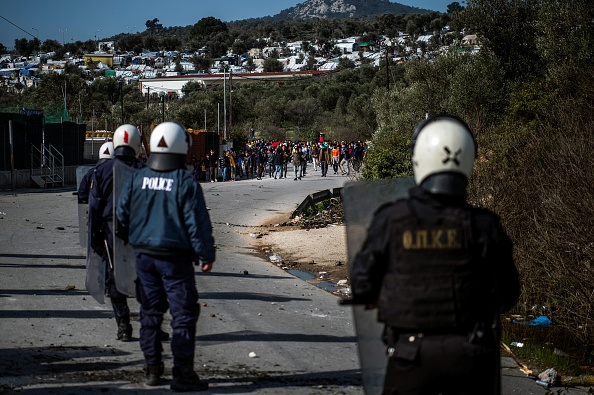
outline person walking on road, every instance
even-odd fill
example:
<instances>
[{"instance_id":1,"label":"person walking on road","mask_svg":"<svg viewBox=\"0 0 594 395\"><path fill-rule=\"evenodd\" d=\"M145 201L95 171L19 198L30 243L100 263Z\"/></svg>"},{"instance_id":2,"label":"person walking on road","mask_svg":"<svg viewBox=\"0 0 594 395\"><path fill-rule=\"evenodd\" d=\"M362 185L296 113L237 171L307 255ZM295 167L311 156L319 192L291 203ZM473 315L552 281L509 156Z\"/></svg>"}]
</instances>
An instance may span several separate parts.
<instances>
[{"instance_id":1,"label":"person walking on road","mask_svg":"<svg viewBox=\"0 0 594 395\"><path fill-rule=\"evenodd\" d=\"M319 160L320 151L319 147L317 143L315 143L312 147L311 152L312 162L314 167L314 171L316 171L318 170Z\"/></svg>"},{"instance_id":2,"label":"person walking on road","mask_svg":"<svg viewBox=\"0 0 594 395\"><path fill-rule=\"evenodd\" d=\"M499 314L510 310L518 300L520 289L518 274L512 255L512 243L503 228L497 215L490 211L470 206L466 200L466 188L476 156L476 143L468 126L458 117L443 115L429 118L417 126L413 135L412 154L414 178L417 185L409 191L409 197L383 206L376 212L368 230L366 241L354 260L351 269L352 302L378 308L378 320L385 325L383 340L387 347L388 361L383 394L412 395L465 394L498 394L500 390L499 345Z\"/></svg>"},{"instance_id":3,"label":"person walking on road","mask_svg":"<svg viewBox=\"0 0 594 395\"><path fill-rule=\"evenodd\" d=\"M282 152L283 156L282 171L282 177L287 178L288 166L288 164L291 159L291 152L286 143L281 145Z\"/></svg>"},{"instance_id":4,"label":"person walking on road","mask_svg":"<svg viewBox=\"0 0 594 395\"><path fill-rule=\"evenodd\" d=\"M301 150L302 155L301 156L301 162L300 177L303 177L307 175L307 149L307 145L303 145L299 147Z\"/></svg>"},{"instance_id":5,"label":"person walking on road","mask_svg":"<svg viewBox=\"0 0 594 395\"><path fill-rule=\"evenodd\" d=\"M335 175L338 173L340 152L339 148L337 144L335 144L334 146L333 144L331 151L331 155L332 167Z\"/></svg>"},{"instance_id":6,"label":"person walking on road","mask_svg":"<svg viewBox=\"0 0 594 395\"><path fill-rule=\"evenodd\" d=\"M266 159L263 148L258 148L256 152L256 154L255 158L256 162L257 180L261 180L263 176L266 162Z\"/></svg>"},{"instance_id":7,"label":"person walking on road","mask_svg":"<svg viewBox=\"0 0 594 395\"><path fill-rule=\"evenodd\" d=\"M117 290L115 283L114 267L111 259L114 255L113 250L113 172L115 161L120 161L134 168L141 168L145 165L138 158L141 152L141 134L134 125L125 124L118 127L114 133L113 141L114 149L114 158L107 160L95 168L92 175L89 197L89 228L91 247L103 260L106 268L105 285L105 291L110 299L118 327L116 339L127 342L132 340L132 327L130 323L130 312L126 296Z\"/></svg>"},{"instance_id":8,"label":"person walking on road","mask_svg":"<svg viewBox=\"0 0 594 395\"><path fill-rule=\"evenodd\" d=\"M292 160L294 168L294 180L301 180L301 178L303 155L299 146L293 146Z\"/></svg>"},{"instance_id":9,"label":"person walking on road","mask_svg":"<svg viewBox=\"0 0 594 395\"><path fill-rule=\"evenodd\" d=\"M210 152L208 159L209 173L209 179L208 181L212 182L216 182L217 180L217 168L219 160L218 155L217 156L212 148Z\"/></svg>"},{"instance_id":10,"label":"person walking on road","mask_svg":"<svg viewBox=\"0 0 594 395\"><path fill-rule=\"evenodd\" d=\"M196 327L200 311L193 264L200 264L203 272L211 271L215 257L215 249L211 223L200 184L196 182L185 168L185 160L190 144L190 139L185 127L173 122L163 122L154 129L150 139L152 151L145 168L137 172L125 186L118 201L116 213L122 238L132 246L136 252L137 298L140 304L140 345L145 359L146 385L159 386L164 369L162 354L163 349L159 333L164 314L169 307L172 318L171 350L173 355L173 365L171 389L175 391L199 391L208 389L208 382L200 379L194 369Z\"/></svg>"},{"instance_id":11,"label":"person walking on road","mask_svg":"<svg viewBox=\"0 0 594 395\"><path fill-rule=\"evenodd\" d=\"M274 174L274 179L277 179L277 175L279 180L283 178L283 163L285 158L282 149L280 145L276 148L276 150L273 156L273 163L275 167Z\"/></svg>"},{"instance_id":12,"label":"person walking on road","mask_svg":"<svg viewBox=\"0 0 594 395\"><path fill-rule=\"evenodd\" d=\"M330 160L330 151L328 143L323 143L320 150L319 155L319 159L320 167L322 172L321 177L325 177L327 176L328 168Z\"/></svg>"},{"instance_id":13,"label":"person walking on road","mask_svg":"<svg viewBox=\"0 0 594 395\"><path fill-rule=\"evenodd\" d=\"M340 161L339 166L342 175L350 175L349 159L348 150L346 145L344 142L341 144L340 151Z\"/></svg>"}]
</instances>

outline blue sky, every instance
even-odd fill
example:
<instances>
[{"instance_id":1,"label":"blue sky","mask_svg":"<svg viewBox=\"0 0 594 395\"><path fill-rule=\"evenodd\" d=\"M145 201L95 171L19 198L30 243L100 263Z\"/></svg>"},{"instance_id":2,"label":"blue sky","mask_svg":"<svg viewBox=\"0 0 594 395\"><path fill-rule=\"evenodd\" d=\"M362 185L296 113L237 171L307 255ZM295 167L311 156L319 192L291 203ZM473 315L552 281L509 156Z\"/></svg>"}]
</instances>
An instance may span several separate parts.
<instances>
[{"instance_id":1,"label":"blue sky","mask_svg":"<svg viewBox=\"0 0 594 395\"><path fill-rule=\"evenodd\" d=\"M276 15L283 10L304 2L304 0L259 0L255 1L243 0L127 0L116 1L108 0L101 1L79 0L27 0L23 2L11 0L5 1L0 10L0 42L10 49L14 47L14 40L22 38L32 39L37 36L40 40L54 39L60 42L83 41L90 39L100 39L120 33L145 31L147 20L157 18L164 27L193 25L202 18L212 16L225 22L230 21ZM401 0L397 3L444 12L452 0Z\"/></svg>"}]
</instances>

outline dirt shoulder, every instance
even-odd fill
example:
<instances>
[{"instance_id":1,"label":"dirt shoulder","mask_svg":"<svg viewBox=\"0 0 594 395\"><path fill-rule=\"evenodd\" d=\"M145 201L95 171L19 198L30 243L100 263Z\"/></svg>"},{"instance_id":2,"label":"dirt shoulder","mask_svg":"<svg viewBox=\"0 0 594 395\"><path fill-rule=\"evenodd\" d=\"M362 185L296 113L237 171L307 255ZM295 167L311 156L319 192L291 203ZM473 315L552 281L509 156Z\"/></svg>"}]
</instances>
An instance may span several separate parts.
<instances>
[{"instance_id":1,"label":"dirt shoulder","mask_svg":"<svg viewBox=\"0 0 594 395\"><path fill-rule=\"evenodd\" d=\"M335 283L341 280L348 280L346 241L346 229L343 223L331 223L317 226L323 226L304 229L299 224L299 219L291 220L289 213L269 219L259 227L250 232L250 236L254 238L255 248L272 263L287 270L298 270L310 273L317 279ZM280 261L275 260L275 256L280 257Z\"/></svg>"}]
</instances>

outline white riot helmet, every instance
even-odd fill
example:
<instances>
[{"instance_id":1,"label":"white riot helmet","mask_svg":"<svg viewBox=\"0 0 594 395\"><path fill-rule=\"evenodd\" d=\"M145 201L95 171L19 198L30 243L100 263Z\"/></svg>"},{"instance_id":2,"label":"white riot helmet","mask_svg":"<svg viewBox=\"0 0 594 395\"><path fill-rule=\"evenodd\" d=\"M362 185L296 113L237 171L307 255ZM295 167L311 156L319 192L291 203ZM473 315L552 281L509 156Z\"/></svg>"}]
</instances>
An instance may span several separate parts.
<instances>
[{"instance_id":1,"label":"white riot helmet","mask_svg":"<svg viewBox=\"0 0 594 395\"><path fill-rule=\"evenodd\" d=\"M158 125L152 132L150 139L150 143L151 153L147 162L147 166L153 170L162 171L167 171L181 168L185 168L188 150L191 145L191 139L185 128L177 122L165 122Z\"/></svg>"},{"instance_id":2,"label":"white riot helmet","mask_svg":"<svg viewBox=\"0 0 594 395\"><path fill-rule=\"evenodd\" d=\"M448 115L440 115L429 118L417 125L413 134L411 154L413 167L414 178L417 185L431 193L462 196L466 195L466 186L471 174L476 154L476 143L471 131L464 121L457 117Z\"/></svg>"},{"instance_id":3,"label":"white riot helmet","mask_svg":"<svg viewBox=\"0 0 594 395\"><path fill-rule=\"evenodd\" d=\"M114 157L114 146L113 142L109 141L111 142L106 142L102 144L99 150L99 159L100 161L104 161L110 159Z\"/></svg>"},{"instance_id":4,"label":"white riot helmet","mask_svg":"<svg viewBox=\"0 0 594 395\"><path fill-rule=\"evenodd\" d=\"M129 157L136 158L140 155L142 142L141 141L141 135L139 131L135 126L129 124L125 124L118 127L114 133L113 137L114 151L114 155L118 157Z\"/></svg>"}]
</instances>

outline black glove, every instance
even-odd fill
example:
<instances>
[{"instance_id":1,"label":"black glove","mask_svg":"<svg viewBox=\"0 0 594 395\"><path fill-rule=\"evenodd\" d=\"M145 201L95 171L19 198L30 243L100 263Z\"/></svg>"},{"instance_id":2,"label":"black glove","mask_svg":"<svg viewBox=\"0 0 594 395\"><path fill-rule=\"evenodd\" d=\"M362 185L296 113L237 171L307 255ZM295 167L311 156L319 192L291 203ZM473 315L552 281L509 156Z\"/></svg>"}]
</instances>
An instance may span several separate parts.
<instances>
[{"instance_id":1,"label":"black glove","mask_svg":"<svg viewBox=\"0 0 594 395\"><path fill-rule=\"evenodd\" d=\"M105 252L105 235L103 231L101 230L94 230L96 231L92 231L91 238L91 247L95 253L99 255L99 256L103 256Z\"/></svg>"}]
</instances>

